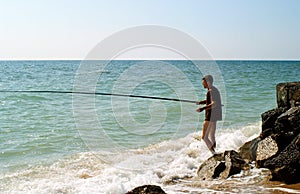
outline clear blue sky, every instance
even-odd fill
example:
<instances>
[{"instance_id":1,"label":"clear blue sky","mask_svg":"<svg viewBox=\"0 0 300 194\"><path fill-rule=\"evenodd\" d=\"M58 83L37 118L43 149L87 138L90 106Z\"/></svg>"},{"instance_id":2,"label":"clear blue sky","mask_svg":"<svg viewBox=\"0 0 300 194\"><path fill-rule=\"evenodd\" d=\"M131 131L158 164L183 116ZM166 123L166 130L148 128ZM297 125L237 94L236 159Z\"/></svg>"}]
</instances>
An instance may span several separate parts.
<instances>
[{"instance_id":1,"label":"clear blue sky","mask_svg":"<svg viewBox=\"0 0 300 194\"><path fill-rule=\"evenodd\" d=\"M205 1L199 0L92 0L0 0L0 59L83 59L87 54L98 42L116 32L130 27L149 24L166 26L178 29L192 36L201 42L210 52L215 59L300 59L300 0L209 0Z\"/></svg>"}]
</instances>

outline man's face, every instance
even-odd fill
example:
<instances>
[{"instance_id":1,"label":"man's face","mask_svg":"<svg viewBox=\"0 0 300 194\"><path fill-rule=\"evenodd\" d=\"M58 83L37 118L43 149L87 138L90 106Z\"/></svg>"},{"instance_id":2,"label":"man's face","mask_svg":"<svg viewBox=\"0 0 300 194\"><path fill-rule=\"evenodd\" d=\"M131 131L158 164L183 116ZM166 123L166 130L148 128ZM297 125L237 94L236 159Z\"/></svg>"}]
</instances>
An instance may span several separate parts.
<instances>
[{"instance_id":1,"label":"man's face","mask_svg":"<svg viewBox=\"0 0 300 194\"><path fill-rule=\"evenodd\" d=\"M208 88L208 84L207 84L206 80L202 80L202 84L204 88Z\"/></svg>"}]
</instances>

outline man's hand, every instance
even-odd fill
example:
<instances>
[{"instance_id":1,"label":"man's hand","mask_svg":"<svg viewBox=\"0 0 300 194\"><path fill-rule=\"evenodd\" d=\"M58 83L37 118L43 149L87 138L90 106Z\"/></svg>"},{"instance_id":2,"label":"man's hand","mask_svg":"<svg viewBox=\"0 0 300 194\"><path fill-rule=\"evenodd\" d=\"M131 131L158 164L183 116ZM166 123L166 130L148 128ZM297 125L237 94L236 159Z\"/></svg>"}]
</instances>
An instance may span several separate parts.
<instances>
[{"instance_id":1,"label":"man's hand","mask_svg":"<svg viewBox=\"0 0 300 194\"><path fill-rule=\"evenodd\" d=\"M197 108L196 110L197 112L201 112L206 109L203 107L200 108Z\"/></svg>"}]
</instances>

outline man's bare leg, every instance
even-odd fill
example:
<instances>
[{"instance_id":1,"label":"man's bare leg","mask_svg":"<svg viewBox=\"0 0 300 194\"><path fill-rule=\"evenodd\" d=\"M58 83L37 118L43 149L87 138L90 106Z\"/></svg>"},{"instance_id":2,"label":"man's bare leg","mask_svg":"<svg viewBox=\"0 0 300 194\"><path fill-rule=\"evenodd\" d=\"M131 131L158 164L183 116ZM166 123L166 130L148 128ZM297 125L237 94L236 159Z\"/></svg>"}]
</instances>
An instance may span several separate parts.
<instances>
[{"instance_id":1,"label":"man's bare leg","mask_svg":"<svg viewBox=\"0 0 300 194\"><path fill-rule=\"evenodd\" d=\"M216 121L214 122L210 122L208 131L210 140L212 144L213 148L216 148L215 132L216 130Z\"/></svg>"},{"instance_id":2,"label":"man's bare leg","mask_svg":"<svg viewBox=\"0 0 300 194\"><path fill-rule=\"evenodd\" d=\"M210 132L209 133L210 127L210 122L208 121L204 121L203 125L202 134L202 138L206 144L209 150L213 153L214 151L213 145L211 141L209 140L208 136Z\"/></svg>"}]
</instances>

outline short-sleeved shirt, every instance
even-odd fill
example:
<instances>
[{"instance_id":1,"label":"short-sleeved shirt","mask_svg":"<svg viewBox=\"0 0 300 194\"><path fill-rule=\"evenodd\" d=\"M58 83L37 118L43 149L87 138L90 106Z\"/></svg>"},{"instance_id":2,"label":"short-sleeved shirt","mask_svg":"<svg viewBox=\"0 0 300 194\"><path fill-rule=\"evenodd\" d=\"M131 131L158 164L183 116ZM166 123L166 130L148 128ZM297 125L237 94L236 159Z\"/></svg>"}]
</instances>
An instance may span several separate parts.
<instances>
[{"instance_id":1,"label":"short-sleeved shirt","mask_svg":"<svg viewBox=\"0 0 300 194\"><path fill-rule=\"evenodd\" d=\"M220 94L217 88L213 86L212 87L212 88L208 90L206 97L206 105L208 105L212 102L210 101L214 101L214 107L210 109L207 109L205 113L205 121L210 121L214 122L217 121L222 120L222 110L221 99Z\"/></svg>"}]
</instances>

